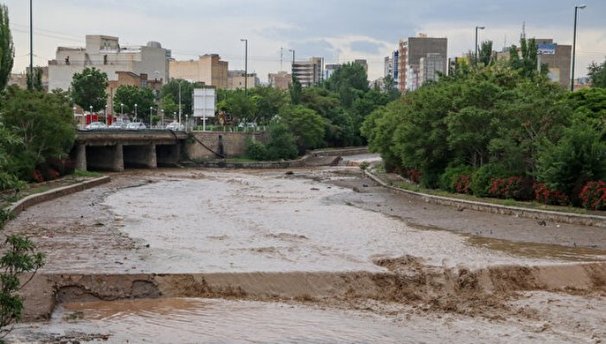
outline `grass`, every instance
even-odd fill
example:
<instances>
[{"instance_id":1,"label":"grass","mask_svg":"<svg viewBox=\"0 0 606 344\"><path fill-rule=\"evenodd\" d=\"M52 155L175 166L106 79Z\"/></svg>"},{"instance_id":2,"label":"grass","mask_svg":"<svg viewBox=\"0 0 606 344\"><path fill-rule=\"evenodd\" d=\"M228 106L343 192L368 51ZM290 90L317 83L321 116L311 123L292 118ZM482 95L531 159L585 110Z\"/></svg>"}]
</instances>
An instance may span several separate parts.
<instances>
[{"instance_id":1,"label":"grass","mask_svg":"<svg viewBox=\"0 0 606 344\"><path fill-rule=\"evenodd\" d=\"M73 175L73 176L78 177L101 177L103 174L97 172L78 170L80 169L76 169Z\"/></svg>"}]
</instances>

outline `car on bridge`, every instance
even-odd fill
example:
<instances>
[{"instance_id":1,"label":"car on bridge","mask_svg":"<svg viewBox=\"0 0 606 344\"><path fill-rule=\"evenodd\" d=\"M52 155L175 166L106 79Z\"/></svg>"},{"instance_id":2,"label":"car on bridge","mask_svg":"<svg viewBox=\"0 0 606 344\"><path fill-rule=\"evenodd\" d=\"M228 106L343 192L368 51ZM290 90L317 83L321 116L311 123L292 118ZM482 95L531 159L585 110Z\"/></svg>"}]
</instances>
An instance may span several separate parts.
<instances>
[{"instance_id":1,"label":"car on bridge","mask_svg":"<svg viewBox=\"0 0 606 344\"><path fill-rule=\"evenodd\" d=\"M107 127L107 125L105 123L101 122L92 122L84 127L86 128L84 129L91 130L95 130L106 129Z\"/></svg>"},{"instance_id":2,"label":"car on bridge","mask_svg":"<svg viewBox=\"0 0 606 344\"><path fill-rule=\"evenodd\" d=\"M126 129L129 130L140 130L147 129L146 125L144 123L140 122L131 122L126 125Z\"/></svg>"},{"instance_id":3,"label":"car on bridge","mask_svg":"<svg viewBox=\"0 0 606 344\"><path fill-rule=\"evenodd\" d=\"M178 121L173 121L167 125L165 129L175 131L181 131L185 130L185 129L184 125L177 122Z\"/></svg>"},{"instance_id":4,"label":"car on bridge","mask_svg":"<svg viewBox=\"0 0 606 344\"><path fill-rule=\"evenodd\" d=\"M128 122L120 121L115 121L107 128L111 129L115 129L117 130L122 129L126 129Z\"/></svg>"}]
</instances>

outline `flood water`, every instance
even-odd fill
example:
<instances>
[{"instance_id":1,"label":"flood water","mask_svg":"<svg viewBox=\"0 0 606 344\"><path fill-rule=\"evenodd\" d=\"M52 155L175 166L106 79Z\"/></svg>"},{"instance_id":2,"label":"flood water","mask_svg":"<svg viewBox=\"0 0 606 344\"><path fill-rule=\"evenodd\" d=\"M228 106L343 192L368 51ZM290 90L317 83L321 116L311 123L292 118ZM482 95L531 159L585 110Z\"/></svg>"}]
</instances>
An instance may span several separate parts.
<instances>
[{"instance_id":1,"label":"flood water","mask_svg":"<svg viewBox=\"0 0 606 344\"><path fill-rule=\"evenodd\" d=\"M96 302L62 305L54 314L50 323L39 327L20 325L9 338L11 342L19 343L46 342L65 342L70 339L82 341L87 338L94 342L121 343L341 343L442 343L446 342L463 343L536 343L538 338L543 342L556 343L569 343L576 339L574 335L557 333L541 333L540 337L535 333L541 325L533 322L522 324L511 322L498 322L452 316L433 318L415 316L385 317L366 312L337 310L311 306L256 302L201 299L162 299L112 302Z\"/></svg>"},{"instance_id":2,"label":"flood water","mask_svg":"<svg viewBox=\"0 0 606 344\"><path fill-rule=\"evenodd\" d=\"M415 229L396 219L341 203L328 201L331 196L354 191L315 181L272 174L205 173L201 179L161 180L141 187L120 191L106 198L105 206L120 219L117 223L128 236L150 245L150 249L143 253L145 263L137 270L153 272L186 272L315 271L383 271L372 260L379 257L398 257L408 255L423 258L428 265L452 267L461 264L471 267L505 264L550 264L554 260L522 258L468 244L464 237L447 232Z\"/></svg>"},{"instance_id":3,"label":"flood water","mask_svg":"<svg viewBox=\"0 0 606 344\"><path fill-rule=\"evenodd\" d=\"M601 260L603 251L586 250L580 260L572 249L562 255L552 254L554 247L515 245L493 240L476 240L446 231L409 226L401 219L357 206L347 200L356 195L352 189L325 182L354 177L319 169L312 172L286 174L282 171L263 172L197 171L172 172L144 177L149 181L139 186L105 191L100 205L108 221L83 231L66 232L64 237L45 232L44 236L62 249L50 252L45 272L114 273L119 272L168 273L333 272L359 271L386 272L386 268L374 264L376 258L412 256L426 266L480 268L501 265L544 265L581 260ZM56 309L49 323L18 325L8 342L41 342L178 343L426 343L446 342L467 343L533 343L537 341L555 343L588 342L596 325L586 330L580 338L570 330L541 330L544 323L540 317L492 320L457 314L418 313L414 311L376 312L289 303L206 299L164 299L62 304ZM108 241L108 247L125 238L135 239L137 250L103 251L104 232L118 231L120 235ZM91 202L82 193L75 203ZM606 302L601 298L598 309L606 312ZM72 205L67 197L59 207ZM89 241L91 246L72 245ZM585 304L572 300L573 306Z\"/></svg>"}]
</instances>

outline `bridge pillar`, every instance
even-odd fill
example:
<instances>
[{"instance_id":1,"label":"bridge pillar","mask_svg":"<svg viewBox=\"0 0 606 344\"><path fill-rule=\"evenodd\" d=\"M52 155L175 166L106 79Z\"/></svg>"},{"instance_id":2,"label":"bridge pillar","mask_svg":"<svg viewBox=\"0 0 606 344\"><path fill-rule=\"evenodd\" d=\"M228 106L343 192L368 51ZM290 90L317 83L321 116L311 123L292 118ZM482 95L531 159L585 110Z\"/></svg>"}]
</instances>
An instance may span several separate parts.
<instances>
[{"instance_id":1,"label":"bridge pillar","mask_svg":"<svg viewBox=\"0 0 606 344\"><path fill-rule=\"evenodd\" d=\"M113 171L120 172L124 171L124 163L123 148L123 144L120 143L115 146L114 151Z\"/></svg>"},{"instance_id":2,"label":"bridge pillar","mask_svg":"<svg viewBox=\"0 0 606 344\"><path fill-rule=\"evenodd\" d=\"M75 168L79 170L86 171L87 169L86 144L77 144L75 147Z\"/></svg>"}]
</instances>

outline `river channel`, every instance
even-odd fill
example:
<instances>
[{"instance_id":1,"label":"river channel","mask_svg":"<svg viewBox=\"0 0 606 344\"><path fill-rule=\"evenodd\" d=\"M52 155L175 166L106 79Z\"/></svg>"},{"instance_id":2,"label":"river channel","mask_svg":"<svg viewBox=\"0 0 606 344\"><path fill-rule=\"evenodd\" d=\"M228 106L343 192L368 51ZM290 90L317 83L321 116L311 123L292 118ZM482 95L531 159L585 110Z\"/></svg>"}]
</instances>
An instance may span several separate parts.
<instances>
[{"instance_id":1,"label":"river channel","mask_svg":"<svg viewBox=\"0 0 606 344\"><path fill-rule=\"evenodd\" d=\"M7 230L27 233L47 255L47 263L40 274L84 274L199 275L231 282L240 293L223 294L159 293L167 297L130 300L88 299L66 299L57 304L48 322L19 324L9 336L8 342L213 343L427 343L451 341L462 343L600 342L606 335L606 300L600 265L585 279L579 277L584 264L601 264L606 258L606 231L597 228L550 223L545 226L536 221L431 205L387 192L364 178L356 166L270 171L181 170L137 171L113 175L109 184L31 208L10 223ZM578 292L568 292L558 286L574 287ZM310 288L301 293L303 280ZM520 274L522 281L510 276Z\"/></svg>"}]
</instances>

